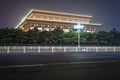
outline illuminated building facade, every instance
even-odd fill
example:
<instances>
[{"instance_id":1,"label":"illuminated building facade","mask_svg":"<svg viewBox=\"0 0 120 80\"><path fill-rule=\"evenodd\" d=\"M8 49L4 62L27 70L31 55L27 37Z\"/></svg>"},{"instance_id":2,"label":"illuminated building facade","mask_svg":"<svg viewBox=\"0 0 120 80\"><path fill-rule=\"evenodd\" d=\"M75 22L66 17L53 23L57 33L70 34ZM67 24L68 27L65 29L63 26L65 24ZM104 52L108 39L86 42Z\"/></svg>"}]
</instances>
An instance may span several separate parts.
<instances>
[{"instance_id":1,"label":"illuminated building facade","mask_svg":"<svg viewBox=\"0 0 120 80\"><path fill-rule=\"evenodd\" d=\"M24 31L29 31L30 29L34 29L34 27L37 27L38 30L42 31L46 30L44 31L51 31L59 27L59 28L63 29L63 31L68 32L75 26L73 25L77 25L78 23L83 25L85 26L84 31L87 32L96 32L97 28L98 28L102 25L100 24L90 23L90 22L92 18L92 16L83 15L73 14L67 13L55 12L51 11L37 10L32 9L21 21L16 27L17 28L22 29Z\"/></svg>"}]
</instances>

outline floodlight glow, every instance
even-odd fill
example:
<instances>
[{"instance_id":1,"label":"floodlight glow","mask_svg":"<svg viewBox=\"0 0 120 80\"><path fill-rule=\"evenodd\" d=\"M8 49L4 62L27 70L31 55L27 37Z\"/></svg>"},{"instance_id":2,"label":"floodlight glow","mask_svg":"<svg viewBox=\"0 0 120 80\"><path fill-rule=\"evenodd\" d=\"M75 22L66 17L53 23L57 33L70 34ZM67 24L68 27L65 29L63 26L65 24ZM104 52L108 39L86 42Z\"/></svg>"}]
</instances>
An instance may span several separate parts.
<instances>
[{"instance_id":1,"label":"floodlight glow","mask_svg":"<svg viewBox=\"0 0 120 80\"><path fill-rule=\"evenodd\" d=\"M31 30L35 28L34 27L30 27Z\"/></svg>"},{"instance_id":2,"label":"floodlight glow","mask_svg":"<svg viewBox=\"0 0 120 80\"><path fill-rule=\"evenodd\" d=\"M40 27L36 29L38 29L38 30L42 31L42 28Z\"/></svg>"},{"instance_id":3,"label":"floodlight glow","mask_svg":"<svg viewBox=\"0 0 120 80\"><path fill-rule=\"evenodd\" d=\"M74 29L83 29L84 27L84 25L78 24L79 25L74 25Z\"/></svg>"}]
</instances>

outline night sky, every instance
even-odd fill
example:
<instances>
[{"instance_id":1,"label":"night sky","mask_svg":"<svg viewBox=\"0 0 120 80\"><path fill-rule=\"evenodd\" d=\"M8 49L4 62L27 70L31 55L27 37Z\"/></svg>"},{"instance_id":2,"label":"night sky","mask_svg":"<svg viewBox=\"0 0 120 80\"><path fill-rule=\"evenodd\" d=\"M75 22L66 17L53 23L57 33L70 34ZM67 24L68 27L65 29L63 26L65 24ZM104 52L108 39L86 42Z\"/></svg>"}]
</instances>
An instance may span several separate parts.
<instances>
[{"instance_id":1,"label":"night sky","mask_svg":"<svg viewBox=\"0 0 120 80\"><path fill-rule=\"evenodd\" d=\"M92 23L101 23L102 25L102 27L98 30L107 30L107 31L112 29L113 28L117 28L115 29L120 30L120 0L0 0L0 28L3 28L7 27L14 28L28 12L32 9L45 10L61 12L70 13L86 15L90 15L93 16Z\"/></svg>"}]
</instances>

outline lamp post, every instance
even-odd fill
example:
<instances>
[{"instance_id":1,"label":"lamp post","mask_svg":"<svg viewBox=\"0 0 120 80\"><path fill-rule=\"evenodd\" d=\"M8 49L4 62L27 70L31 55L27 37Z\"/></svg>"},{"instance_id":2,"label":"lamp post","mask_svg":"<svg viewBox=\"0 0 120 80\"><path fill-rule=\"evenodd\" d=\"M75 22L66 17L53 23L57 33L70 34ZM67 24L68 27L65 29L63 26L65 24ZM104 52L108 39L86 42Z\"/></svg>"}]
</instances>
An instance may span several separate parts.
<instances>
[{"instance_id":1,"label":"lamp post","mask_svg":"<svg viewBox=\"0 0 120 80\"><path fill-rule=\"evenodd\" d=\"M78 47L80 47L80 29L78 29Z\"/></svg>"},{"instance_id":2,"label":"lamp post","mask_svg":"<svg viewBox=\"0 0 120 80\"><path fill-rule=\"evenodd\" d=\"M83 30L84 26L85 25L81 25L79 22L78 25L75 25L74 28L75 29L79 30L78 31L78 47L80 47L80 32L82 28Z\"/></svg>"}]
</instances>

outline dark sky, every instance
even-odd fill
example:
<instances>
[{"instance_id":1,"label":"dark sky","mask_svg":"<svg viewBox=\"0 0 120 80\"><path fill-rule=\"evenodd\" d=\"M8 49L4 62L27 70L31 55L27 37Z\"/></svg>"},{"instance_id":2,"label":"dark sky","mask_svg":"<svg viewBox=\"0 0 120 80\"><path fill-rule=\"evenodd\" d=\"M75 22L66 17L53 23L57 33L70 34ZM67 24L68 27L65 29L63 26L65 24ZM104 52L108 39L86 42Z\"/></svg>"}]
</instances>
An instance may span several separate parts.
<instances>
[{"instance_id":1,"label":"dark sky","mask_svg":"<svg viewBox=\"0 0 120 80\"><path fill-rule=\"evenodd\" d=\"M14 28L28 12L29 10L34 9L45 10L54 11L70 13L80 14L85 15L89 15L93 16L93 18L91 22L96 23L102 23L102 28L101 26L100 30L107 30L107 31L112 29L113 28L117 28L115 29L120 30L120 0L0 0L0 28L7 27Z\"/></svg>"}]
</instances>

